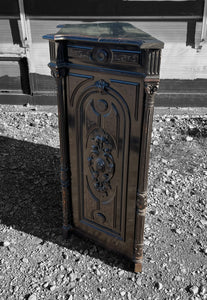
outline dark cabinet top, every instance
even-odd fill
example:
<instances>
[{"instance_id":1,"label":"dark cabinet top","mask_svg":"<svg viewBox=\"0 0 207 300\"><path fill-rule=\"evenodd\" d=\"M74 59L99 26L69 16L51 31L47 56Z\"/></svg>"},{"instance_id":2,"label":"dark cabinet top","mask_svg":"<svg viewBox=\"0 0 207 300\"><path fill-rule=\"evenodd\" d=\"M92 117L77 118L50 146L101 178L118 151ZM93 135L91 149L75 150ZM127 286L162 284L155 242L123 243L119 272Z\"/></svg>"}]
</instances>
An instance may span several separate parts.
<instances>
[{"instance_id":1,"label":"dark cabinet top","mask_svg":"<svg viewBox=\"0 0 207 300\"><path fill-rule=\"evenodd\" d=\"M129 23L121 22L108 22L104 23L89 23L58 25L57 27L61 29L55 34L50 34L43 36L43 38L57 41L64 40L92 42L105 43L112 43L119 44L132 45L137 46L142 49L160 49L164 47L164 43L160 41L141 30L135 27Z\"/></svg>"}]
</instances>

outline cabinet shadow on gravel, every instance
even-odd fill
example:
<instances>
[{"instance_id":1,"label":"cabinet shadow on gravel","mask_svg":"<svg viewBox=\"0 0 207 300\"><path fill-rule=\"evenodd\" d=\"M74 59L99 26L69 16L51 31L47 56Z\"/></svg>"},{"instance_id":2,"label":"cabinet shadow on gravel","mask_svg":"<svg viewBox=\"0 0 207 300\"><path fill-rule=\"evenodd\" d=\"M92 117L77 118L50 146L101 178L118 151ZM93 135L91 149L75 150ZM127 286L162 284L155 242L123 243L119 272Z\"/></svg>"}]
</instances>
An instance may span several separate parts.
<instances>
[{"instance_id":1,"label":"cabinet shadow on gravel","mask_svg":"<svg viewBox=\"0 0 207 300\"><path fill-rule=\"evenodd\" d=\"M120 255L112 255L109 251L97 246L98 251L90 251L94 247L94 243L86 239L73 235L66 242L62 237L62 213L61 192L59 172L60 168L60 160L59 149L47 146L0 136L0 151L1 155L0 162L0 180L1 184L0 193L0 222L7 226L11 226L15 229L37 237L41 239L40 243L44 245L44 242L49 241L78 252L82 253L86 250L89 250L89 254L93 257L100 259L109 265L118 267L126 270L131 271L129 261L125 261Z\"/></svg>"}]
</instances>

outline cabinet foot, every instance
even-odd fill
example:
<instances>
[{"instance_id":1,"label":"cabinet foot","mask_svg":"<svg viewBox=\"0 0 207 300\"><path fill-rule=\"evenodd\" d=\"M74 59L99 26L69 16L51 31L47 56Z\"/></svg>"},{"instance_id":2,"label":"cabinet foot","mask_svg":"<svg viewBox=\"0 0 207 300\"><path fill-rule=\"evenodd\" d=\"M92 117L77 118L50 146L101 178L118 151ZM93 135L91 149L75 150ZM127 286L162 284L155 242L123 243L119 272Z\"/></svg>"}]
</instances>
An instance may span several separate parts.
<instances>
[{"instance_id":1,"label":"cabinet foot","mask_svg":"<svg viewBox=\"0 0 207 300\"><path fill-rule=\"evenodd\" d=\"M140 261L139 263L135 263L134 266L134 271L135 273L139 273L142 272L142 264Z\"/></svg>"},{"instance_id":2,"label":"cabinet foot","mask_svg":"<svg viewBox=\"0 0 207 300\"><path fill-rule=\"evenodd\" d=\"M63 239L68 239L69 237L70 232L72 227L70 226L63 226L62 231Z\"/></svg>"}]
</instances>

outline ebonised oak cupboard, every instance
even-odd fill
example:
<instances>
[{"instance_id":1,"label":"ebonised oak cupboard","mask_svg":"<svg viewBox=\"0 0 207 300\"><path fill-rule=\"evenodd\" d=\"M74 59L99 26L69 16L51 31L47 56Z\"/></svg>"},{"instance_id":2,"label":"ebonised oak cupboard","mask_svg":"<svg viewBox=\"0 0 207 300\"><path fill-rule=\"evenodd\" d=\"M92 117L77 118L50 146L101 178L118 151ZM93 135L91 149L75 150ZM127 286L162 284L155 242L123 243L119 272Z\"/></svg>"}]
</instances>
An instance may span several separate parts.
<instances>
[{"instance_id":1,"label":"ebonised oak cupboard","mask_svg":"<svg viewBox=\"0 0 207 300\"><path fill-rule=\"evenodd\" d=\"M128 23L121 22L109 23L91 23L71 25L61 25L57 34L49 34L43 37L49 40L50 60L49 66L53 76L57 79L61 162L61 173L63 216L63 233L66 238L71 230L92 239L107 248L122 254L134 263L134 272L141 272L142 267L144 226L147 201L147 186L150 144L155 93L158 89L161 51L163 43Z\"/></svg>"}]
</instances>

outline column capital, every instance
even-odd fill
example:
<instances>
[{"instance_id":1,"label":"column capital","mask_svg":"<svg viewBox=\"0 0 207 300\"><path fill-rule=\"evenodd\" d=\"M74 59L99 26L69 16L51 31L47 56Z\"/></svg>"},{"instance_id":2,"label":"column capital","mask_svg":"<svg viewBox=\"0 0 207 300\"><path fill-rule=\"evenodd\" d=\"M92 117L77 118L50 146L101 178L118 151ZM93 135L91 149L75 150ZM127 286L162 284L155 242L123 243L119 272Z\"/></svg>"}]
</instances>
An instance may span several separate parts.
<instances>
[{"instance_id":1,"label":"column capital","mask_svg":"<svg viewBox=\"0 0 207 300\"><path fill-rule=\"evenodd\" d=\"M159 87L159 82L154 82L148 81L150 82L145 81L145 85L143 86L145 86L145 90L146 94L151 96L155 94L157 91Z\"/></svg>"},{"instance_id":2,"label":"column capital","mask_svg":"<svg viewBox=\"0 0 207 300\"><path fill-rule=\"evenodd\" d=\"M51 67L51 75L55 78L61 78L66 76L67 74L67 69L64 67Z\"/></svg>"}]
</instances>

